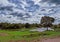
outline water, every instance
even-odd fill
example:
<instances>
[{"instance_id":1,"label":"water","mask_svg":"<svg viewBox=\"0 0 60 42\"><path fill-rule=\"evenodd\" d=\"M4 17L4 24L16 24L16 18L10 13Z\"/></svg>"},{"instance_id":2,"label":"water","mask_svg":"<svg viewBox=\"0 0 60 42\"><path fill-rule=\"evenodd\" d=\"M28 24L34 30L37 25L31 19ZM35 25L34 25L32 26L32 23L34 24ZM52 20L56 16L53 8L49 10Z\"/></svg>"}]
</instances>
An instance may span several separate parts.
<instances>
[{"instance_id":1,"label":"water","mask_svg":"<svg viewBox=\"0 0 60 42\"><path fill-rule=\"evenodd\" d=\"M34 31L43 32L47 30L47 29L48 28L35 28L37 29L33 29L29 31ZM48 30L54 31L54 29L50 28L49 27Z\"/></svg>"}]
</instances>

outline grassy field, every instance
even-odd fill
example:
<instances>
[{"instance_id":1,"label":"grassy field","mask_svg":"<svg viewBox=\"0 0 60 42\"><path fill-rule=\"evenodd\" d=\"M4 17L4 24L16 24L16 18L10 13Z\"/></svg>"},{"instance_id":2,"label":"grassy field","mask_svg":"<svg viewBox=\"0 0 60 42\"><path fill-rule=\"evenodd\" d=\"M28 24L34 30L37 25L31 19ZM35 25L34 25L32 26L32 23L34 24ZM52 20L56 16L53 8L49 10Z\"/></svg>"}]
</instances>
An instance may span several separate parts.
<instances>
[{"instance_id":1,"label":"grassy field","mask_svg":"<svg viewBox=\"0 0 60 42\"><path fill-rule=\"evenodd\" d=\"M8 30L0 30L0 42L9 42L11 40L30 40L39 38L46 37L51 37L56 36L60 36L60 32L56 31L58 32L54 31L50 31L40 32L32 32L27 29L26 30L14 31L10 30L12 31Z\"/></svg>"}]
</instances>

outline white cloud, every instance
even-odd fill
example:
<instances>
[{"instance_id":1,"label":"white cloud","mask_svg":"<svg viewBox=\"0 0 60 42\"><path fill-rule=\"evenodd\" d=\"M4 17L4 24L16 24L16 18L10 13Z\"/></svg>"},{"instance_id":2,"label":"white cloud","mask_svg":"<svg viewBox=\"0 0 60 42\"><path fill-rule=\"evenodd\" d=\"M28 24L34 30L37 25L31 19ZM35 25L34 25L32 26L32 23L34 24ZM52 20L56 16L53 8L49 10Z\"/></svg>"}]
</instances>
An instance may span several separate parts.
<instances>
[{"instance_id":1,"label":"white cloud","mask_svg":"<svg viewBox=\"0 0 60 42\"><path fill-rule=\"evenodd\" d=\"M56 4L48 3L48 2L44 2L44 3L41 2L40 4L40 2L41 0L33 0L35 4L39 5L40 6L39 9L34 12L29 12L25 9L25 6L29 6L30 5L25 2L25 1L21 1L23 4L21 4L22 8L25 10L21 10L22 9L16 8L18 6L17 4L11 3L6 0L0 0L0 4L2 4L3 6L13 6L13 8L12 9L13 11L11 12L11 11L6 11L4 13L6 13L8 15L0 14L0 19L1 21L0 22L6 22L7 21L11 23L19 23L20 22L20 23L25 23L28 22L28 23L39 23L42 16L47 15L55 18L56 17L57 21L59 21L60 19L59 19L60 17L59 16L60 16L60 6L56 6ZM23 17L21 17L21 18L24 18L24 19L21 20L20 17L14 16L9 14L13 12L14 13L14 12L17 12L18 14L23 13ZM29 16L32 16L28 18L24 18L24 17L28 17L28 15L25 15L25 13L29 13ZM0 11L1 12L1 11ZM56 12L56 13L55 13ZM19 18L19 19L18 19ZM25 20L24 20L25 19Z\"/></svg>"},{"instance_id":2,"label":"white cloud","mask_svg":"<svg viewBox=\"0 0 60 42\"><path fill-rule=\"evenodd\" d=\"M0 0L0 4L4 6L8 6L6 5L11 6L17 6L15 4L7 2L9 1L7 0Z\"/></svg>"},{"instance_id":3,"label":"white cloud","mask_svg":"<svg viewBox=\"0 0 60 42\"><path fill-rule=\"evenodd\" d=\"M34 4L37 4L42 0L32 0L36 3Z\"/></svg>"}]
</instances>

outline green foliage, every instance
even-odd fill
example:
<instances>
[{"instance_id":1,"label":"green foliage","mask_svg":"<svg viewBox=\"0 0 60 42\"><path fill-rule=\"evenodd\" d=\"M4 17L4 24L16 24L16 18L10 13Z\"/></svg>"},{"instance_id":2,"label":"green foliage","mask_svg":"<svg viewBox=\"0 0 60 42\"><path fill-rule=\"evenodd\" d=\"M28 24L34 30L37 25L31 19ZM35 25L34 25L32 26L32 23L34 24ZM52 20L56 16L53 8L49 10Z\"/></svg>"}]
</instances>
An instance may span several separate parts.
<instances>
[{"instance_id":1,"label":"green foliage","mask_svg":"<svg viewBox=\"0 0 60 42\"><path fill-rule=\"evenodd\" d=\"M14 23L16 24L12 23L13 24L9 23L0 23L0 29L17 29L28 28L32 28L41 27L41 25L36 23L37 24L30 24L28 23L24 24L18 23L19 24Z\"/></svg>"},{"instance_id":2,"label":"green foliage","mask_svg":"<svg viewBox=\"0 0 60 42\"><path fill-rule=\"evenodd\" d=\"M30 24L28 23L26 23L25 26L25 28L30 28Z\"/></svg>"},{"instance_id":3,"label":"green foliage","mask_svg":"<svg viewBox=\"0 0 60 42\"><path fill-rule=\"evenodd\" d=\"M58 25L54 25L51 27L55 29L55 31L59 31L60 33L60 24L56 24Z\"/></svg>"},{"instance_id":4,"label":"green foliage","mask_svg":"<svg viewBox=\"0 0 60 42\"><path fill-rule=\"evenodd\" d=\"M24 23L23 25L21 24L16 24L4 23L0 23L0 29L19 29L24 28Z\"/></svg>"},{"instance_id":5,"label":"green foliage","mask_svg":"<svg viewBox=\"0 0 60 42\"><path fill-rule=\"evenodd\" d=\"M43 18L42 16L41 22L42 26L47 27L51 27L53 22L54 22L55 19L53 17L45 16Z\"/></svg>"},{"instance_id":6,"label":"green foliage","mask_svg":"<svg viewBox=\"0 0 60 42\"><path fill-rule=\"evenodd\" d=\"M53 25L52 28L60 28L60 24L56 24L58 25Z\"/></svg>"}]
</instances>

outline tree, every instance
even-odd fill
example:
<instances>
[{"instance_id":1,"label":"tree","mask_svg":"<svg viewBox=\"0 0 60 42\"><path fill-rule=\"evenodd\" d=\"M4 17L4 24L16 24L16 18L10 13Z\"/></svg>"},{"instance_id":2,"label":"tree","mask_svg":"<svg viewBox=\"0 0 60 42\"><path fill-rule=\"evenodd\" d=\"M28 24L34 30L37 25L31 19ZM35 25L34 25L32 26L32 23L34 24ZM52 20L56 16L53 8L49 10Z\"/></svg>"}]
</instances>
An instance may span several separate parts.
<instances>
[{"instance_id":1,"label":"tree","mask_svg":"<svg viewBox=\"0 0 60 42\"><path fill-rule=\"evenodd\" d=\"M53 22L54 22L55 19L53 17L45 16L41 18L41 23L45 28L46 26L48 31L48 27L51 27Z\"/></svg>"},{"instance_id":2,"label":"tree","mask_svg":"<svg viewBox=\"0 0 60 42\"><path fill-rule=\"evenodd\" d=\"M26 23L25 26L25 28L30 28L30 24L28 23Z\"/></svg>"}]
</instances>

